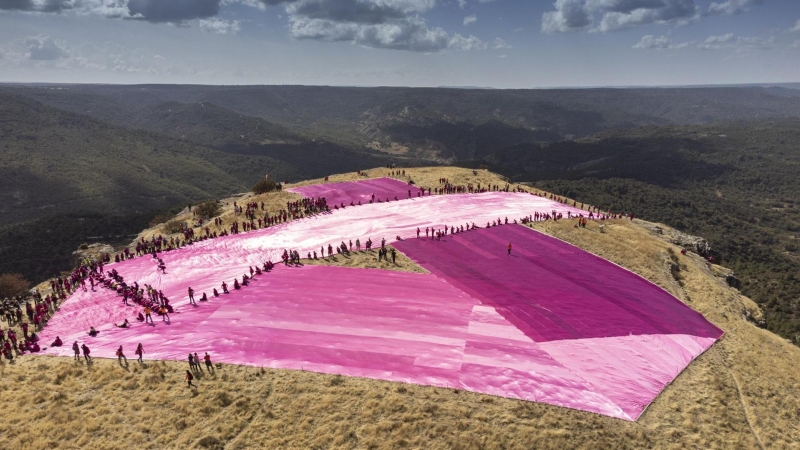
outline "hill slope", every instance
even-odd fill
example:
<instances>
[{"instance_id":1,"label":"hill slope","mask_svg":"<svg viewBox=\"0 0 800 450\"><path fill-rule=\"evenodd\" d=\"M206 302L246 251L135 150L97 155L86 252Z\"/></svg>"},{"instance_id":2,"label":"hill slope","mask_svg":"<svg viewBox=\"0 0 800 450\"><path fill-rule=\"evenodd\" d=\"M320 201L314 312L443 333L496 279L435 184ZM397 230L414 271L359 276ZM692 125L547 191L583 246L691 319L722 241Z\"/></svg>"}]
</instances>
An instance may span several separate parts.
<instances>
[{"instance_id":1,"label":"hill slope","mask_svg":"<svg viewBox=\"0 0 800 450\"><path fill-rule=\"evenodd\" d=\"M116 214L148 211L177 204L218 197L233 191L246 189L265 173L272 173L281 178L296 175L291 167L268 157L243 157L224 153L151 133L132 131L82 116L57 110L26 99L4 95L0 99L0 191L0 225L38 218L48 214L87 210Z\"/></svg>"}]
</instances>

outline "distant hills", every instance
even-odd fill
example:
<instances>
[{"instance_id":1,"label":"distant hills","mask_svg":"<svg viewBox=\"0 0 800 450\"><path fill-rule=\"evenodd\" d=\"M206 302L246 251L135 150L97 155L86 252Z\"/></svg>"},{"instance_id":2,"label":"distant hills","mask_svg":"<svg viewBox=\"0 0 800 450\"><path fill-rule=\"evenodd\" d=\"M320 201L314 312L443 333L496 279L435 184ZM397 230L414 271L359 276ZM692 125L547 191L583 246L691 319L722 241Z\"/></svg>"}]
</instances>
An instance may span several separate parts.
<instances>
[{"instance_id":1,"label":"distant hills","mask_svg":"<svg viewBox=\"0 0 800 450\"><path fill-rule=\"evenodd\" d=\"M377 141L385 150L393 146L407 148L408 155L452 161L469 152L463 148L470 143L442 140L438 136L444 124L458 131L492 123L494 128L519 129L534 133L537 139L550 141L584 137L600 131L649 125L694 124L800 116L800 95L797 90L780 87L733 87L512 90L442 88L377 88L298 86L239 86L145 85L123 86L101 85L27 86L5 85L5 90L34 99L51 106L123 125L164 132L163 125L155 121L157 111L163 111L178 103L221 107L237 114L261 119L308 139L321 140L348 147L363 148ZM211 116L205 116L204 125L223 130L228 118L218 122ZM282 136L284 132L274 128L274 132Z\"/></svg>"}]
</instances>

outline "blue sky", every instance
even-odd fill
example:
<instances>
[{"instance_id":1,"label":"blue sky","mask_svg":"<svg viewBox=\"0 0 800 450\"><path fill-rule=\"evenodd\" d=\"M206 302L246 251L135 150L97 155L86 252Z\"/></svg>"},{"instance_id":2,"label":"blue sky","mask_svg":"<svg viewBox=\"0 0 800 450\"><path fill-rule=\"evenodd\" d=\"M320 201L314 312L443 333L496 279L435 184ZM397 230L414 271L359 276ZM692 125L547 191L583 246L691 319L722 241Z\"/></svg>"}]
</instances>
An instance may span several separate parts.
<instances>
[{"instance_id":1,"label":"blue sky","mask_svg":"<svg viewBox=\"0 0 800 450\"><path fill-rule=\"evenodd\" d=\"M760 83L800 81L800 0L341 0L0 0L0 81L17 82L259 84L438 86L477 86L503 88Z\"/></svg>"}]
</instances>

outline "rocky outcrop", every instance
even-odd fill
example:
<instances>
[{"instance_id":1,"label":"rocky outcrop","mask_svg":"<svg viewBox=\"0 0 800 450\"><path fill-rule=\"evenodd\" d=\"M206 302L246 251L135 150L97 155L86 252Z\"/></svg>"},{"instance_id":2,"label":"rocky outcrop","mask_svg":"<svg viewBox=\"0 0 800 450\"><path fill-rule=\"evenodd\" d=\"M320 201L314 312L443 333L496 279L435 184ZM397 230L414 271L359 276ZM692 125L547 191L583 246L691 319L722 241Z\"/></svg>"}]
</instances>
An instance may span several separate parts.
<instances>
[{"instance_id":1,"label":"rocky outcrop","mask_svg":"<svg viewBox=\"0 0 800 450\"><path fill-rule=\"evenodd\" d=\"M657 235L671 243L679 246L685 249L696 253L704 257L711 255L711 248L707 240L701 237L690 235L659 224L637 220L637 223L644 227L653 234Z\"/></svg>"}]
</instances>

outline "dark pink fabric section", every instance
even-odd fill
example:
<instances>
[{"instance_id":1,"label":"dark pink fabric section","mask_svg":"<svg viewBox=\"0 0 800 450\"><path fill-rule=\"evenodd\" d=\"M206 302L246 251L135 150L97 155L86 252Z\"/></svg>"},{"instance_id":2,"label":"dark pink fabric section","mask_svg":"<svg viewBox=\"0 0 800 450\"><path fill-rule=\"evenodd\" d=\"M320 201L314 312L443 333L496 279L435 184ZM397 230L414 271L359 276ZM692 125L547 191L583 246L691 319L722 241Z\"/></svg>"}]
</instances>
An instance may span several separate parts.
<instances>
[{"instance_id":1,"label":"dark pink fabric section","mask_svg":"<svg viewBox=\"0 0 800 450\"><path fill-rule=\"evenodd\" d=\"M433 273L486 304L497 307L500 313L536 342L634 335L681 334L718 339L723 333L699 314L662 289L637 275L603 259L564 242L520 225L504 225L448 236L440 241L425 239L414 239L394 244L398 249ZM509 242L513 248L510 256L506 253Z\"/></svg>"},{"instance_id":2,"label":"dark pink fabric section","mask_svg":"<svg viewBox=\"0 0 800 450\"><path fill-rule=\"evenodd\" d=\"M345 204L349 206L351 202L357 205L359 201L363 204L369 203L374 193L376 202L379 200L385 202L388 198L391 202L396 198L400 200L416 196L422 190L408 183L390 178L378 178L347 182L340 182L311 185L286 189L290 192L294 192L306 197L325 197L329 206Z\"/></svg>"}]
</instances>

